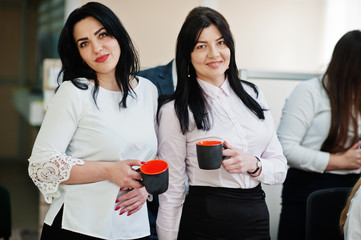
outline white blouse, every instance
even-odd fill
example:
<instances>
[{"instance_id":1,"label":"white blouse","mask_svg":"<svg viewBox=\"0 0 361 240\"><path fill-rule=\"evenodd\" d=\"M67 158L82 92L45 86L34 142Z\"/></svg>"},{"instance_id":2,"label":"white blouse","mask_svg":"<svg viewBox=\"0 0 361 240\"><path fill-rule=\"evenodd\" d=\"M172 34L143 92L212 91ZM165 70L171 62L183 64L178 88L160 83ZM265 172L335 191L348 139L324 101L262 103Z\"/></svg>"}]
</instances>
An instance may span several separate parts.
<instances>
[{"instance_id":1,"label":"white blouse","mask_svg":"<svg viewBox=\"0 0 361 240\"><path fill-rule=\"evenodd\" d=\"M330 153L322 151L320 149L329 132L331 115L330 114L331 109L328 96L323 87L320 79L316 78L299 83L291 94L286 100L283 110L277 133L290 167L292 167L308 171L323 173L328 165ZM337 170L328 172L336 174L360 173L360 169L355 170ZM350 128L349 134L351 139L352 133L352 129ZM361 133L361 128L357 131ZM361 127L361 120L359 126Z\"/></svg>"},{"instance_id":2,"label":"white blouse","mask_svg":"<svg viewBox=\"0 0 361 240\"><path fill-rule=\"evenodd\" d=\"M174 101L167 103L160 109L159 120L159 131L158 138L159 144L158 155L169 163L169 189L158 197L160 203L157 220L157 232L160 240L172 240L177 238L179 224L185 197L185 182L188 174L189 185L237 188L253 188L261 182L267 184L282 184L286 175L286 160L282 152L282 148L277 138L273 120L270 111L265 111L265 120L261 120L247 108L231 88L227 79L220 88L201 80L198 81L203 90L210 109L212 126L209 131L198 130L195 124L193 116L189 110L190 126L189 131L183 135L180 128L180 124L174 109ZM251 155L259 157L262 162L262 173L255 179L246 173L240 174L230 174L222 167L217 170L201 170L198 166L196 155L196 141L210 140L227 141L230 145ZM246 91L264 108L268 108L263 94L260 90L258 97L250 86L242 84Z\"/></svg>"},{"instance_id":3,"label":"white blouse","mask_svg":"<svg viewBox=\"0 0 361 240\"><path fill-rule=\"evenodd\" d=\"M349 209L344 227L344 240L360 240L361 238L361 192L360 188L359 188L354 196L351 201Z\"/></svg>"},{"instance_id":4,"label":"white blouse","mask_svg":"<svg viewBox=\"0 0 361 240\"><path fill-rule=\"evenodd\" d=\"M156 87L146 79L139 77L139 83L132 94L127 98L127 108L119 107L119 103L123 95L122 92L109 91L100 87L97 98L97 107L94 102L92 92L94 84L86 79L81 80L88 85L88 90L82 90L76 87L69 81L63 82L50 103L40 130L36 139L29 162L29 175L44 196L46 201L51 204L45 219L46 224L51 225L60 208L64 205L62 228L95 237L107 239L128 239L139 238L150 235L146 204L137 212L129 216L125 214L119 216L119 211L114 211L116 197L126 192L119 191L119 186L109 181L105 181L83 184L66 185L61 183L68 179L72 166L85 163L82 160L93 161L119 161L127 159L135 159L146 161L155 158L157 149L156 126L157 99L158 95Z\"/></svg>"}]
</instances>

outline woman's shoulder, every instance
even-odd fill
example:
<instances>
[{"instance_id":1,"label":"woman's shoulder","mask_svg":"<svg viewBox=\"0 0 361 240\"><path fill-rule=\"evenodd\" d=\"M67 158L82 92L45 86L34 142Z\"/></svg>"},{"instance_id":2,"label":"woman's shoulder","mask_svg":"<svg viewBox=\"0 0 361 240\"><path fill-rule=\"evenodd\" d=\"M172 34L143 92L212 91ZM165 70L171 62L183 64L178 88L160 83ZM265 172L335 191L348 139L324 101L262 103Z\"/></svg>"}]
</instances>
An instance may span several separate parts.
<instances>
[{"instance_id":1,"label":"woman's shoulder","mask_svg":"<svg viewBox=\"0 0 361 240\"><path fill-rule=\"evenodd\" d=\"M318 92L323 88L322 85L321 79L317 77L311 79L305 80L299 83L296 87L297 88L301 90L313 92Z\"/></svg>"},{"instance_id":2,"label":"woman's shoulder","mask_svg":"<svg viewBox=\"0 0 361 240\"><path fill-rule=\"evenodd\" d=\"M160 106L159 110L159 114L160 116L165 115L172 115L174 114L175 116L175 107L174 105L175 101L173 100L165 102L165 103Z\"/></svg>"},{"instance_id":3,"label":"woman's shoulder","mask_svg":"<svg viewBox=\"0 0 361 240\"><path fill-rule=\"evenodd\" d=\"M309 97L315 99L319 99L323 97L324 93L324 92L320 78L311 78L313 79L304 80L298 84L296 86L293 90L290 96L290 97L301 98Z\"/></svg>"},{"instance_id":4,"label":"woman's shoulder","mask_svg":"<svg viewBox=\"0 0 361 240\"><path fill-rule=\"evenodd\" d=\"M75 82L80 85L87 86L87 89L89 89L89 86L91 83L88 79L84 78L78 78L74 80L74 82L70 80L67 80L63 82L59 85L58 91L64 91L68 92L70 91L75 92L79 90L83 90L77 86L73 83Z\"/></svg>"},{"instance_id":5,"label":"woman's shoulder","mask_svg":"<svg viewBox=\"0 0 361 240\"><path fill-rule=\"evenodd\" d=\"M158 92L156 86L148 79L141 76L137 76L138 81L138 85L140 88L140 89L148 91L150 90L153 93L157 94Z\"/></svg>"},{"instance_id":6,"label":"woman's shoulder","mask_svg":"<svg viewBox=\"0 0 361 240\"><path fill-rule=\"evenodd\" d=\"M71 105L74 106L80 106L84 99L90 99L92 98L84 97L85 95L89 95L90 87L88 87L88 90L83 90L77 87L72 81L68 80L66 80L59 85L59 87L49 102L49 107L52 106L60 107L61 106L67 106L67 107ZM85 84L89 85L90 84L89 80L85 79L79 79L79 81L81 81Z\"/></svg>"},{"instance_id":7,"label":"woman's shoulder","mask_svg":"<svg viewBox=\"0 0 361 240\"><path fill-rule=\"evenodd\" d=\"M90 94L92 87L91 88L91 83L88 79L84 78L81 79L76 79L78 84L82 84L83 87L76 86L76 84L72 82L74 81L67 80L61 83L55 94L56 95L52 98L58 98L62 100L60 101L75 102L81 100L79 99L84 99L84 96L86 96Z\"/></svg>"},{"instance_id":8,"label":"woman's shoulder","mask_svg":"<svg viewBox=\"0 0 361 240\"><path fill-rule=\"evenodd\" d=\"M175 101L173 100L169 101L168 101L161 106L160 109L160 110L164 112L164 111L168 112L170 111L174 112L175 108L174 105Z\"/></svg>"},{"instance_id":9,"label":"woman's shoulder","mask_svg":"<svg viewBox=\"0 0 361 240\"><path fill-rule=\"evenodd\" d=\"M138 79L140 84L143 84L145 87L150 88L156 88L156 87L150 80L146 78L141 76L137 76Z\"/></svg>"}]
</instances>

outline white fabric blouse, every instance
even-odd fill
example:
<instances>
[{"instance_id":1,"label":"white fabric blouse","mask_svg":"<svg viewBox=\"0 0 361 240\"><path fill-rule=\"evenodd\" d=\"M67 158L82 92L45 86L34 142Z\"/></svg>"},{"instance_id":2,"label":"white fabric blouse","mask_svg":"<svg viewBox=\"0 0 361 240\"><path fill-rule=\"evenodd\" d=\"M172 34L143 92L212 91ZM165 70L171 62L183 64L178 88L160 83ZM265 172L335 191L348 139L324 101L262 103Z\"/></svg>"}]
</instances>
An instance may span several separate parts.
<instances>
[{"instance_id":1,"label":"white fabric blouse","mask_svg":"<svg viewBox=\"0 0 361 240\"><path fill-rule=\"evenodd\" d=\"M62 228L84 234L105 239L131 239L144 237L150 234L146 203L138 212L128 216L124 214L119 216L119 210L114 212L116 197L126 192L119 191L120 187L109 181L105 181L83 184L66 185L61 183L68 179L72 166L85 163L82 160L93 161L119 161L129 159L135 159L146 161L155 158L157 149L156 123L157 99L158 95L156 87L146 79L139 77L139 83L132 94L127 99L127 108L118 107L123 94L120 92L110 91L100 87L97 98L97 107L94 102L92 92L95 85L86 79L81 80L88 85L88 90L82 90L76 87L69 81L63 82L50 103L40 130L36 139L29 162L29 175L44 196L46 201L51 204L45 219L46 224L51 225L60 208L64 205Z\"/></svg>"},{"instance_id":2,"label":"white fabric blouse","mask_svg":"<svg viewBox=\"0 0 361 240\"><path fill-rule=\"evenodd\" d=\"M361 238L361 192L360 188L359 188L352 199L350 205L346 220L344 227L344 240L360 240Z\"/></svg>"},{"instance_id":3,"label":"white fabric blouse","mask_svg":"<svg viewBox=\"0 0 361 240\"><path fill-rule=\"evenodd\" d=\"M320 78L316 78L304 81L297 85L291 94L286 100L283 110L277 133L290 167L292 167L308 171L323 173L328 165L330 153L321 151L321 147L329 132L331 116L330 110L331 110L328 96L323 87ZM360 173L360 169L355 170L342 170L328 171L331 173L339 174ZM358 125L361 127L361 121ZM350 128L350 137L352 133ZM357 131L360 132L361 128Z\"/></svg>"},{"instance_id":4,"label":"white fabric blouse","mask_svg":"<svg viewBox=\"0 0 361 240\"><path fill-rule=\"evenodd\" d=\"M169 165L169 189L158 197L160 203L157 220L157 232L160 240L172 240L177 238L178 231L185 195L185 182L188 174L189 185L198 186L206 186L236 188L253 188L261 182L267 184L282 184L286 175L286 160L282 152L282 148L277 138L273 120L270 111L265 111L265 120L261 120L245 106L231 88L227 79L221 87L217 87L204 81L197 79L203 90L210 109L212 126L209 131L198 130L195 124L193 116L189 110L190 125L189 131L183 135L180 128L180 124L174 109L174 101L165 104L160 110L159 116L158 151L160 158L166 160ZM227 141L230 145L247 153L259 157L263 165L261 174L255 178L246 173L240 174L230 174L222 167L217 170L201 170L198 166L196 154L196 141L210 140ZM260 90L258 97L250 86L242 84L246 91L264 108L268 108L263 94Z\"/></svg>"}]
</instances>

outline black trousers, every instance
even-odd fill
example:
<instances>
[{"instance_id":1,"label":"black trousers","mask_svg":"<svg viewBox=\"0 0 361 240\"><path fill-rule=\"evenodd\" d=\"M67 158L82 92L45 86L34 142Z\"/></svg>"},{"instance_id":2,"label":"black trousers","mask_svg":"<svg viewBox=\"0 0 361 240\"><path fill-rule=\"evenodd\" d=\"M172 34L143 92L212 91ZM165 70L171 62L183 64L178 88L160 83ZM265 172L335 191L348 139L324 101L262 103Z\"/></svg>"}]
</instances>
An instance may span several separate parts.
<instances>
[{"instance_id":1,"label":"black trousers","mask_svg":"<svg viewBox=\"0 0 361 240\"><path fill-rule=\"evenodd\" d=\"M66 230L61 228L62 217L63 213L63 206L61 209L54 220L52 226L50 226L44 223L42 231L40 240L101 240L100 238L96 238L91 236L84 235L79 233ZM139 240L147 240L150 238L147 237L138 239Z\"/></svg>"},{"instance_id":2,"label":"black trousers","mask_svg":"<svg viewBox=\"0 0 361 240\"><path fill-rule=\"evenodd\" d=\"M282 208L280 218L278 234L278 240L305 240L306 216L306 204L308 196L314 191L328 188L339 187L352 187L360 177L360 174L352 174L344 175L325 173L308 172L293 168L289 168L286 179L283 185L282 196Z\"/></svg>"},{"instance_id":3,"label":"black trousers","mask_svg":"<svg viewBox=\"0 0 361 240\"><path fill-rule=\"evenodd\" d=\"M250 189L240 189L192 186L189 187L189 193L186 197L183 209L178 236L178 240L270 240L269 227L269 214L267 206L265 202L265 194L259 184L257 187Z\"/></svg>"}]
</instances>

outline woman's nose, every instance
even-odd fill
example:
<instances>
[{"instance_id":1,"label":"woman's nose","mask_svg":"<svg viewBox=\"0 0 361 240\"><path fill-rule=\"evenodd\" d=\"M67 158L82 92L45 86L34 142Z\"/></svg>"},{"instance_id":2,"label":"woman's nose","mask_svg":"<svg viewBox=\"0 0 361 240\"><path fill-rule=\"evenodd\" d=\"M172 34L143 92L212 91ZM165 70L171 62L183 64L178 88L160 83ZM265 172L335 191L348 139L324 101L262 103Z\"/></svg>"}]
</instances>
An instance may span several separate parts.
<instances>
[{"instance_id":1,"label":"woman's nose","mask_svg":"<svg viewBox=\"0 0 361 240\"><path fill-rule=\"evenodd\" d=\"M219 54L219 49L215 46L210 46L208 49L208 56L209 58L213 58L218 57L220 53Z\"/></svg>"},{"instance_id":2,"label":"woman's nose","mask_svg":"<svg viewBox=\"0 0 361 240\"><path fill-rule=\"evenodd\" d=\"M99 42L95 41L93 43L93 49L95 53L100 53L101 52L103 48L101 44Z\"/></svg>"}]
</instances>

